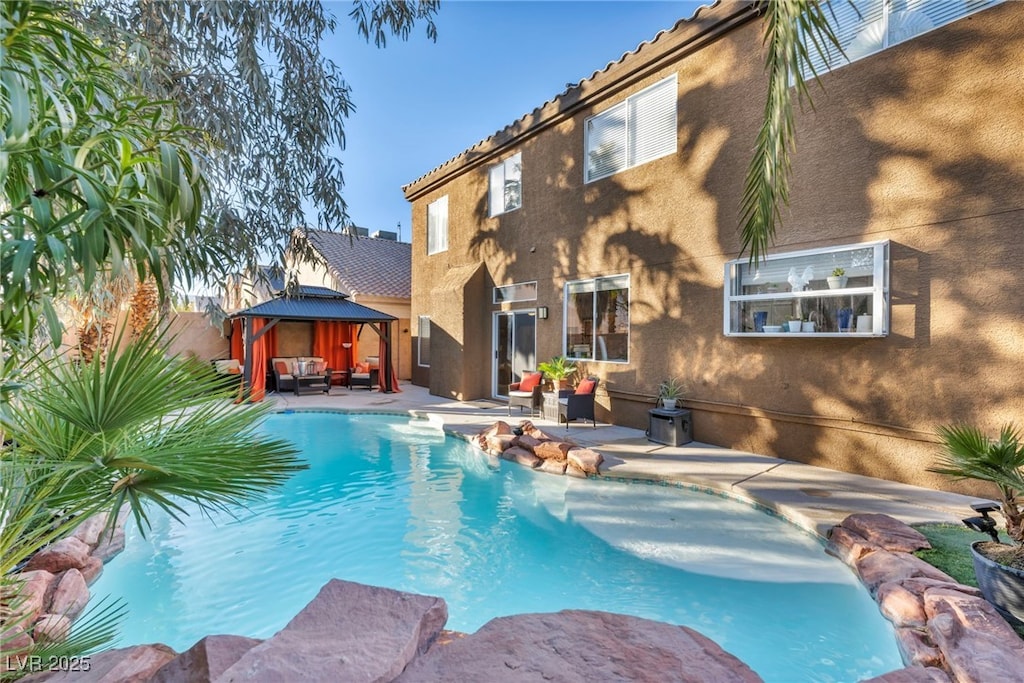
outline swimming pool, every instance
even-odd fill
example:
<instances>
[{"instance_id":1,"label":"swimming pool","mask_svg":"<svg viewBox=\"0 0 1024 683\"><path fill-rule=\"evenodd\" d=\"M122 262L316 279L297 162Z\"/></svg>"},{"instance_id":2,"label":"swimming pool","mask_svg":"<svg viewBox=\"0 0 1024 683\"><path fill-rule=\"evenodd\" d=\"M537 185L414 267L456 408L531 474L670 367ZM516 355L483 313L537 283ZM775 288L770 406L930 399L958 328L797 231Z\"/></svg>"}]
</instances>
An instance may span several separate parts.
<instances>
[{"instance_id":1,"label":"swimming pool","mask_svg":"<svg viewBox=\"0 0 1024 683\"><path fill-rule=\"evenodd\" d=\"M181 651L211 632L266 637L281 629L332 577L444 597L451 612L447 628L472 632L495 616L571 608L615 611L694 627L746 662L767 681L856 681L902 667L892 629L850 570L824 553L818 540L779 519L732 500L676 487L550 476L505 462L495 470L477 450L427 424L394 416L321 413L273 414L264 429L293 439L311 465L262 503L212 520L194 515L181 525L158 515L146 540L130 528L126 550L108 564L91 592L124 598L130 608L120 644L163 642Z\"/></svg>"}]
</instances>

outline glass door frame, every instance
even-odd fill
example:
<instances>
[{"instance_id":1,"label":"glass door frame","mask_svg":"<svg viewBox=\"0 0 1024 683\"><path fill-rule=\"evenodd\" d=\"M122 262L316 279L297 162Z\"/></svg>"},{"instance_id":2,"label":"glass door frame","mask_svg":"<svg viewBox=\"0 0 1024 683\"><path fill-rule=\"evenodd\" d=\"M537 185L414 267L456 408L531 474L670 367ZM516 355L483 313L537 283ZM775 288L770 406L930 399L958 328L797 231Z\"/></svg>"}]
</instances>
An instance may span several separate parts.
<instances>
[{"instance_id":1,"label":"glass door frame","mask_svg":"<svg viewBox=\"0 0 1024 683\"><path fill-rule=\"evenodd\" d=\"M502 316L510 317L510 338L507 342L513 342L516 334L516 315L530 315L534 320L532 342L534 365L536 364L537 334L537 310L534 306L530 308L496 311L492 312L492 338L491 353L492 357L491 370L491 394L493 398L505 400L508 396L499 393L499 365L501 360L499 356L499 323ZM535 369L533 368L521 368L518 370ZM516 368L512 368L514 376Z\"/></svg>"}]
</instances>

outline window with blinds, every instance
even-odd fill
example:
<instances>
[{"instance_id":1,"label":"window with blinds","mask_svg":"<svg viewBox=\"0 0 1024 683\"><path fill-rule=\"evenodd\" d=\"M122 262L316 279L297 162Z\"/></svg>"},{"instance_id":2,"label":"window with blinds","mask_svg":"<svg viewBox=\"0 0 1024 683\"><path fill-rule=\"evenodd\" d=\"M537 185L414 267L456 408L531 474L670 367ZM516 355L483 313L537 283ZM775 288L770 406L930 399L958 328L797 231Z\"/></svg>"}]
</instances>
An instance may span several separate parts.
<instances>
[{"instance_id":1,"label":"window with blinds","mask_svg":"<svg viewBox=\"0 0 1024 683\"><path fill-rule=\"evenodd\" d=\"M820 75L849 63L876 53L995 4L1005 0L868 0L830 0L823 4L823 10L843 50L842 54L832 45L824 57L812 48L808 52L810 64L803 67L803 78L813 78L813 71Z\"/></svg>"},{"instance_id":2,"label":"window with blinds","mask_svg":"<svg viewBox=\"0 0 1024 683\"><path fill-rule=\"evenodd\" d=\"M522 167L521 152L492 167L489 172L489 196L490 216L493 217L520 208L522 204Z\"/></svg>"},{"instance_id":3,"label":"window with blinds","mask_svg":"<svg viewBox=\"0 0 1024 683\"><path fill-rule=\"evenodd\" d=\"M677 89L676 76L674 75L628 98L623 102L587 120L585 126L585 182L590 182L676 152L677 144Z\"/></svg>"},{"instance_id":4,"label":"window with blinds","mask_svg":"<svg viewBox=\"0 0 1024 683\"><path fill-rule=\"evenodd\" d=\"M444 196L428 205L428 222L427 251L428 255L446 251L448 247L448 197Z\"/></svg>"}]
</instances>

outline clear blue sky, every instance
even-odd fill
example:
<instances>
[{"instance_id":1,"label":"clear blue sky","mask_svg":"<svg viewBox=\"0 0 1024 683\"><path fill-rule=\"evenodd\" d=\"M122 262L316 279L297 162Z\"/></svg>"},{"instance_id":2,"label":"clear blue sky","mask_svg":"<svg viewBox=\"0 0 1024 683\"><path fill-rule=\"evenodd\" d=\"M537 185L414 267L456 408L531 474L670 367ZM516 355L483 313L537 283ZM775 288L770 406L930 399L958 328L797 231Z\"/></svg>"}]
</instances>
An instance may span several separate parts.
<instances>
[{"instance_id":1,"label":"clear blue sky","mask_svg":"<svg viewBox=\"0 0 1024 683\"><path fill-rule=\"evenodd\" d=\"M443 0L436 21L438 36L436 44L426 38L424 26L417 27L406 43L393 37L382 50L361 40L347 14L351 6L346 2L325 3L338 19L337 31L323 49L339 67L352 90L356 110L346 121L346 148L342 154L346 184L344 195L354 224L374 230L395 230L400 221L403 241L410 241L411 210L400 189L565 90L567 83L577 83L683 18L689 18L702 2L629 0L523 1Z\"/></svg>"}]
</instances>

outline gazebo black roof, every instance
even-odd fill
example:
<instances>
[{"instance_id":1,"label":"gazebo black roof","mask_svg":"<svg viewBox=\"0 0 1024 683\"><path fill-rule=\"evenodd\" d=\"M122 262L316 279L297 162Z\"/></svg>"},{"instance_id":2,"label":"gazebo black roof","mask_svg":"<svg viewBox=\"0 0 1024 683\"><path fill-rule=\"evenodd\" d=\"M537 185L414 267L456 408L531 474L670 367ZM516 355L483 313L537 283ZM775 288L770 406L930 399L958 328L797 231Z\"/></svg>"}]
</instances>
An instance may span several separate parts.
<instances>
[{"instance_id":1,"label":"gazebo black roof","mask_svg":"<svg viewBox=\"0 0 1024 683\"><path fill-rule=\"evenodd\" d=\"M291 320L329 320L359 323L388 322L398 320L395 317L349 300L348 295L328 288L311 286L300 286L298 295L290 297L280 294L275 298L235 313L230 317L256 317Z\"/></svg>"}]
</instances>

